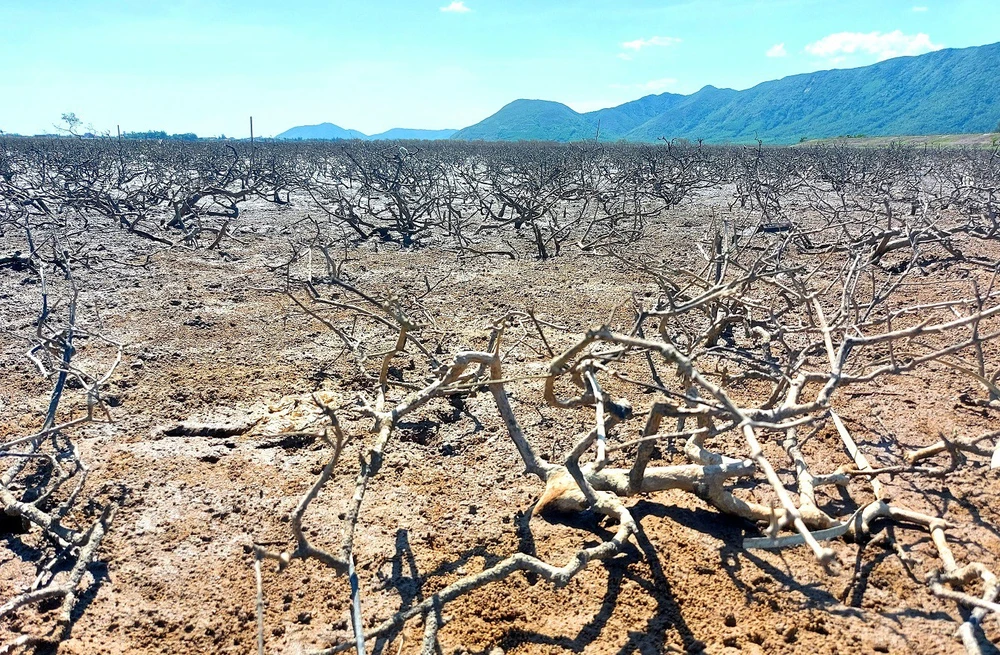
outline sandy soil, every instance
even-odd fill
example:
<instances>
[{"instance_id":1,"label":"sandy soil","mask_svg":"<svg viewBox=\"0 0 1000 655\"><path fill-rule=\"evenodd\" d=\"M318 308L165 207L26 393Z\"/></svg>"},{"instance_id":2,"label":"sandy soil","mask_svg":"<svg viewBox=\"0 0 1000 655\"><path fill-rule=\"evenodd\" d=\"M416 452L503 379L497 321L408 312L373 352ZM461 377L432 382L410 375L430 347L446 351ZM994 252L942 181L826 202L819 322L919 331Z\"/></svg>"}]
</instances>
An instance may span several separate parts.
<instances>
[{"instance_id":1,"label":"sandy soil","mask_svg":"<svg viewBox=\"0 0 1000 655\"><path fill-rule=\"evenodd\" d=\"M255 650L255 595L251 543L289 544L288 515L324 463L327 452L317 445L275 447L258 432L227 438L163 436L162 427L180 420L233 421L319 389L347 398L361 390L336 338L277 291L282 278L266 266L283 256L278 229L221 253L176 250L154 255L147 267L115 267L116 276L85 273L83 303L102 320L104 333L126 343L126 358L109 385L114 423L88 424L74 433L91 471L89 489L123 488L126 499L114 522L62 653L249 653ZM962 650L954 635L961 612L929 594L922 576L936 564L933 546L921 533L897 530L900 542L920 563L906 563L886 547L833 542L846 571L829 578L802 548L775 552L742 550L742 538L760 534L751 524L721 515L693 495L666 491L628 501L643 531L622 557L589 567L562 590L521 573L447 606L440 638L444 653L786 653L950 653ZM462 576L521 550L557 563L614 528L590 515L543 517L529 514L543 484L525 475L488 394L476 394L459 409L437 400L419 413L390 444L384 469L369 492L355 545L365 621L370 626ZM539 316L579 331L608 321L622 329L631 319L614 311L626 290L642 293L655 288L603 259L569 255L545 262L474 259L463 262L439 249L375 252L368 247L347 267L356 283L375 292L452 275L425 303L438 322L444 351L484 345L490 321L509 309L535 308ZM939 431L973 435L996 426L996 416L961 404L957 393L972 386L949 371L931 369L841 397L837 406L876 465L897 463L904 450L936 442ZM265 568L267 653L297 653L349 639L348 583L315 563L298 562L281 574ZM894 499L913 509L952 518L955 555L1000 565L1000 484L985 462L970 461L946 479L889 482ZM50 390L23 355L23 343L1 333L0 440L36 426ZM542 451L563 449L588 418L542 407L539 381L513 385L514 407L534 444ZM344 465L305 519L316 543L337 543L355 469ZM0 598L8 598L31 583L37 573L31 534L4 533L0 541ZM37 293L26 273L1 270L0 311L8 325L33 319ZM671 236L663 256L681 257L707 214L687 209L664 218ZM821 433L803 446L810 461L844 462L837 435ZM376 653L417 653L421 627L412 621L400 637L374 645ZM28 609L0 625L3 641L31 628L40 610ZM358 436L344 457L352 463L369 424L348 416L344 428ZM263 209L247 212L249 222L277 224L288 215ZM526 347L511 354L526 366L543 359ZM80 348L81 363L107 355L96 345ZM850 506L839 493L820 494L828 506ZM1000 623L989 619L988 635L1000 640ZM659 460L681 462L681 456L664 448ZM942 280L960 273L953 268L936 273Z\"/></svg>"}]
</instances>

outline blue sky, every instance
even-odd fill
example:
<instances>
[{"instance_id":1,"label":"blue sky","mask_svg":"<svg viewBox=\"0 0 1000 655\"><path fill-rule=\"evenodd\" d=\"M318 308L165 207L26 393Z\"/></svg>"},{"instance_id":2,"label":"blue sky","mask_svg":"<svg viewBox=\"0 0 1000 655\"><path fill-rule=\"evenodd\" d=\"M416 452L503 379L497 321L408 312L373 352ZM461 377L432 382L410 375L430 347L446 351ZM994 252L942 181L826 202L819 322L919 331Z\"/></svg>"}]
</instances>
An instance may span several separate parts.
<instances>
[{"instance_id":1,"label":"blue sky","mask_svg":"<svg viewBox=\"0 0 1000 655\"><path fill-rule=\"evenodd\" d=\"M392 127L457 128L477 122L517 97L560 100L581 112L614 105L652 93L690 93L707 84L742 89L767 80L820 69L866 65L893 56L1000 41L1000 0L659 0L387 0L383 1L253 0L0 0L0 130L29 134L50 131L63 112L72 112L100 131L157 129L212 135L246 136L251 114L258 134L272 135L293 126L328 121L372 134Z\"/></svg>"}]
</instances>

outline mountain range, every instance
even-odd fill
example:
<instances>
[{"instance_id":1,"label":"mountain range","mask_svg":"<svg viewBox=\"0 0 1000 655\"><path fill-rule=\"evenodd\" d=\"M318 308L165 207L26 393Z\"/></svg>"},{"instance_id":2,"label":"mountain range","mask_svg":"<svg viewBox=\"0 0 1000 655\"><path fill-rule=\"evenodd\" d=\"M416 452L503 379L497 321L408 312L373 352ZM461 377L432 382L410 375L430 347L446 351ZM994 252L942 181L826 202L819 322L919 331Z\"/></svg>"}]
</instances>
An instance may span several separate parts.
<instances>
[{"instance_id":1,"label":"mountain range","mask_svg":"<svg viewBox=\"0 0 1000 655\"><path fill-rule=\"evenodd\" d=\"M496 141L525 140L571 141L584 140L653 142L661 138L701 139L708 143L751 142L758 138L768 143L781 144L808 139L855 135L878 136L1000 132L1000 43L960 49L945 49L917 56L895 58L860 68L818 71L765 82L745 90L721 89L709 85L690 95L668 93L652 95L609 108L580 114L564 104L543 100L515 100L481 122L457 131L394 130L370 137L329 124L296 128L281 134L278 138L443 138Z\"/></svg>"},{"instance_id":2,"label":"mountain range","mask_svg":"<svg viewBox=\"0 0 1000 655\"><path fill-rule=\"evenodd\" d=\"M318 125L296 126L279 134L274 138L283 139L318 140L352 139L371 140L380 140L407 139L422 140L445 139L449 138L457 131L453 129L432 130L401 128L393 128L384 132L372 135L367 135L359 131L351 129L345 129L332 123L326 122Z\"/></svg>"}]
</instances>

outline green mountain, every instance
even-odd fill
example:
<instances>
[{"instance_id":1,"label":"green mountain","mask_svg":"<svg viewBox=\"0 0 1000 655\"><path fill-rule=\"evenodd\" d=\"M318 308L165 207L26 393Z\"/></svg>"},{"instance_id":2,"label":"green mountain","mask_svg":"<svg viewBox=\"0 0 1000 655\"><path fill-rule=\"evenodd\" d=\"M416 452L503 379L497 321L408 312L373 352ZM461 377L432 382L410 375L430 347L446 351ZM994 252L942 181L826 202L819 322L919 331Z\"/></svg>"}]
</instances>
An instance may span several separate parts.
<instances>
[{"instance_id":1,"label":"green mountain","mask_svg":"<svg viewBox=\"0 0 1000 655\"><path fill-rule=\"evenodd\" d=\"M819 71L766 82L742 91L707 86L692 95L665 94L650 96L615 107L581 114L560 103L536 100L517 100L488 118L453 135L455 139L572 141L595 138L599 121L601 140L656 141L659 137L701 139L707 142L749 142L758 137L768 143L792 143L803 137L820 138L849 134L882 135L906 135L988 132L997 128L1000 114L1000 43L978 47L942 50L918 56L896 58L861 68Z\"/></svg>"},{"instance_id":2,"label":"green mountain","mask_svg":"<svg viewBox=\"0 0 1000 655\"><path fill-rule=\"evenodd\" d=\"M538 100L519 99L503 107L500 111L477 124L458 131L450 138L469 140L537 140L570 141L590 139L595 137L596 121L592 122L584 115L579 114L567 106L557 102Z\"/></svg>"},{"instance_id":3,"label":"green mountain","mask_svg":"<svg viewBox=\"0 0 1000 655\"><path fill-rule=\"evenodd\" d=\"M611 108L599 110L586 114L595 125L599 123L602 135L620 137L636 127L673 109L688 97L680 94L665 93L658 95L651 95Z\"/></svg>"}]
</instances>

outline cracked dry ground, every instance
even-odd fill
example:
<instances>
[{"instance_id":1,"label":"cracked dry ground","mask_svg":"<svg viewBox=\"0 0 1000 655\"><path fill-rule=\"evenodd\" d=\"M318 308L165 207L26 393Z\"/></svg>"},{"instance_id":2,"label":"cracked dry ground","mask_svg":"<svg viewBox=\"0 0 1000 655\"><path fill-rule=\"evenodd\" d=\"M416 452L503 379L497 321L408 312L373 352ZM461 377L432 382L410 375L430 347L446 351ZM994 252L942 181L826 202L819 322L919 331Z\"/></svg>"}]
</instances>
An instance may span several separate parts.
<instances>
[{"instance_id":1,"label":"cracked dry ground","mask_svg":"<svg viewBox=\"0 0 1000 655\"><path fill-rule=\"evenodd\" d=\"M363 391L333 334L292 307L265 264L278 258L278 243L262 239L224 259L215 252L168 251L155 255L148 267L125 268L113 279L89 276L81 300L100 313L106 333L126 343L126 358L108 387L115 423L86 425L74 435L91 470L89 486L120 482L129 492L94 567L70 639L58 647L59 653L250 653L256 648L251 543L289 544L288 515L328 454L317 445L276 446L251 433L227 438L163 436L162 427L180 420L238 421L284 398L326 388L347 398ZM627 501L642 530L622 556L589 567L562 590L522 573L447 605L440 640L444 653L656 653L663 652L752 653L961 652L953 633L960 620L957 606L931 597L921 576L934 564L935 550L923 533L898 531L903 544L921 562L907 564L885 547L832 542L845 567L840 576L827 577L805 549L744 552L741 540L758 534L753 525L720 514L690 494L663 492ZM366 623L370 626L455 580L519 550L560 563L573 552L615 529L591 515L532 518L530 510L543 484L526 476L488 394L477 394L459 409L442 400L429 404L391 440L384 466L366 498L355 546ZM547 262L467 260L431 248L405 252L360 251L348 268L359 287L380 292L452 273L450 282L425 302L446 335L445 350L485 346L490 321L508 309L535 308L540 316L576 331L605 322L626 328L631 317L614 309L628 293L655 290L605 259L565 256ZM939 431L979 434L996 418L961 405L954 390L969 387L951 371L931 369L841 397L837 405L875 465L937 440ZM314 562L298 562L280 575L264 567L267 652L297 653L349 639L348 584ZM896 479L888 485L893 497L914 510L948 515L959 527L951 533L957 557L997 567L1000 548L997 477L973 462L943 480L924 480L918 489ZM50 390L9 339L3 344L0 434L5 439L34 427ZM512 384L514 408L538 450L563 449L587 421L542 407L539 380ZM321 544L339 540L342 514L356 470L344 464L305 518L309 533ZM37 573L28 535L5 534L0 542L0 594L6 598L27 586ZM6 321L30 320L35 291L20 273L1 271L0 308ZM844 463L837 439L822 434L803 445L810 461ZM376 652L419 652L421 627L413 622L391 643L375 643ZM39 609L27 608L1 626L4 640L31 626ZM509 357L543 361L528 348L517 348ZM825 504L846 508L838 493L823 491ZM355 463L360 439L355 439L341 461ZM366 422L345 420L345 428L363 436ZM661 448L659 461L681 462L681 455ZM988 618L987 636L1000 640L1000 625Z\"/></svg>"}]
</instances>

